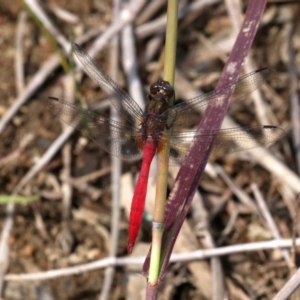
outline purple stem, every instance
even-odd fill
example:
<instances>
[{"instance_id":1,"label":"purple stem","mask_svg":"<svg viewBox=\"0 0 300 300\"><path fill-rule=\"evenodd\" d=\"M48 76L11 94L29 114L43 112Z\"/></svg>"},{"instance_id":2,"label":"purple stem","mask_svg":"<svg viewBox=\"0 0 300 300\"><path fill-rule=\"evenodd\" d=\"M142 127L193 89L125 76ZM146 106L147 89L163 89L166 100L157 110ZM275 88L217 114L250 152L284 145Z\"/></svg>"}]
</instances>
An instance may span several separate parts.
<instances>
[{"instance_id":1,"label":"purple stem","mask_svg":"<svg viewBox=\"0 0 300 300\"><path fill-rule=\"evenodd\" d=\"M201 135L196 135L191 145L190 150L182 164L176 179L166 207L165 222L165 229L163 238L160 280L164 277L174 245L181 227L186 217L199 182L209 157L214 142L215 136L199 137ZM238 79L245 58L251 46L266 4L266 0L251 0L246 11L245 18L235 44L216 87L216 90L229 85ZM218 102L214 101L208 106L205 112L198 127L197 134L206 131L220 129L228 108L230 99L234 90L234 85L232 90L230 90L220 98ZM147 274L149 266L149 253L143 267L143 272Z\"/></svg>"}]
</instances>

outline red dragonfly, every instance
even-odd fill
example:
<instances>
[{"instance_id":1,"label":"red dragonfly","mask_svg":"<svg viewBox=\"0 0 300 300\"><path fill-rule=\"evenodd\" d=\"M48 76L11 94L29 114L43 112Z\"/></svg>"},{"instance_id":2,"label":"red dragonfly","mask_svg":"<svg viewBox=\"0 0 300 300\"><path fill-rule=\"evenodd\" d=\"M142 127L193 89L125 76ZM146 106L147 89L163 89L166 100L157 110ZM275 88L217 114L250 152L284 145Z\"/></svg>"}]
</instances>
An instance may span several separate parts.
<instances>
[{"instance_id":1,"label":"red dragonfly","mask_svg":"<svg viewBox=\"0 0 300 300\"><path fill-rule=\"evenodd\" d=\"M144 209L150 165L156 152L160 152L164 148L167 138L170 142L170 153L172 161L181 162L196 131L189 128L198 123L201 117L199 110L203 110L212 101L220 101L220 97L235 85L235 92L232 99L243 98L262 84L262 76L270 71L266 68L244 75L232 85L172 106L169 105L169 99L174 96L174 89L168 82L161 80L151 85L146 108L143 112L138 104L95 64L92 58L78 45L74 45L74 51L77 57L84 67L89 76L93 78L108 95L112 104L120 113L123 120L119 122L105 118L95 113L54 97L48 97L47 106L63 121L74 127L93 140L108 152L125 160L132 161L142 158L141 169L132 201L129 223L129 232L127 248L129 253L132 251L140 226ZM200 136L216 135L215 148L217 152L221 150L227 153L257 147L261 144L265 145L274 141L284 132L281 128L273 126L258 126L260 127L235 128L220 130L212 130L208 132L202 132ZM172 132L164 130L172 128Z\"/></svg>"}]
</instances>

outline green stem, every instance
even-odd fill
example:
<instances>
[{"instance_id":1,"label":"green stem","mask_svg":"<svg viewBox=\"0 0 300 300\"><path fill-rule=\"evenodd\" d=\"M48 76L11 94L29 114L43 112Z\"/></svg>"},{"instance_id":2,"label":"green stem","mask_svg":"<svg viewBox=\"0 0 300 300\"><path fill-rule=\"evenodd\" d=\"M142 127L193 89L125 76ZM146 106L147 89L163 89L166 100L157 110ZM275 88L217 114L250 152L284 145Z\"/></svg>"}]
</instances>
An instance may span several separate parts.
<instances>
[{"instance_id":1,"label":"green stem","mask_svg":"<svg viewBox=\"0 0 300 300\"><path fill-rule=\"evenodd\" d=\"M166 144L162 151L159 154L156 193L155 204L153 218L152 241L152 248L150 260L149 274L148 281L150 285L157 284L159 276L160 268L161 248L161 244L164 226L164 218L166 202L168 171L169 148L170 150L169 140L166 140ZM174 85L175 69L177 34L177 24L178 4L178 0L169 0L168 3L167 22L166 35L165 58L164 69L164 80L169 82L172 86ZM169 105L173 105L174 99L171 99Z\"/></svg>"}]
</instances>

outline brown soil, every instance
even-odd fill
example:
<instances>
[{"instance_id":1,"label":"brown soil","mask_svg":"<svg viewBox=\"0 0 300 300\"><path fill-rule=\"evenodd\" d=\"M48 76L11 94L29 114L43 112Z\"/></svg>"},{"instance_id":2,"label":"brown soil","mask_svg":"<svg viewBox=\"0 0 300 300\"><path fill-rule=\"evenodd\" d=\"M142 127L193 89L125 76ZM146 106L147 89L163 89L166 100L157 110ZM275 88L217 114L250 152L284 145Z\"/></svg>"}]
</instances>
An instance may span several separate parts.
<instances>
[{"instance_id":1,"label":"brown soil","mask_svg":"<svg viewBox=\"0 0 300 300\"><path fill-rule=\"evenodd\" d=\"M83 264L107 257L110 249L109 239L111 215L111 172L109 155L92 141L82 139L80 133L76 132L70 138L71 178L77 178L99 170L104 170L101 176L86 182L86 189L76 184L72 185L72 203L68 209L62 203L63 170L66 162L61 149L26 185L19 194L27 196L37 195L37 200L28 204L16 204L13 227L9 239L9 254L7 258L7 274L24 274L64 268ZM61 132L61 125L45 107L44 97L62 95L66 88L63 68L58 68L18 111L1 134L0 153L0 195L10 195L16 186ZM299 70L300 39L299 4L271 1L267 6L261 28L259 29L250 54L258 68L268 66L276 68L267 88L263 88L262 93L271 123L288 129L291 125L287 41L287 24L291 24L294 30L292 39L295 56L293 63ZM222 0L221 3L188 14L179 22L177 66L184 76L196 87L208 91L214 88L223 66L222 56L227 55L230 47L226 51L220 50L229 40L233 25ZM264 219L250 210L219 176L215 179L205 175L199 185L199 191L203 197L204 205L210 215L210 231L217 247L273 239L272 235ZM293 268L287 264L279 250L262 250L220 257L229 299L271 299L294 272ZM293 234L293 222L297 222L298 202L292 197L293 210L287 206L287 192L282 188L281 179L259 165L240 156L225 156L217 160L234 183L254 199L250 185L257 184L283 238L291 238ZM98 299L104 281L105 269L99 269L75 275L55 278L43 281L5 281L2 298L9 300L26 299ZM51 20L68 40L72 29L76 38L93 28L105 30L111 24L112 6L111 1L63 1L53 0L44 2L43 7ZM0 6L0 117L4 116L21 92L17 90L15 68L17 25L21 12L26 11L19 1L2 0ZM23 51L25 86L29 84L34 75L55 52L43 30L27 13L27 17L24 23L22 43ZM206 291L202 289L188 263L172 263L161 287L161 299L208 299L211 292L211 285ZM161 47L150 61L144 64L146 51L155 33L136 42L139 73L145 88L159 78ZM272 146L270 152L298 175L292 136L288 130L286 136ZM256 116L253 102L248 99L243 102L234 104L230 111L232 117L241 124L250 126L259 124ZM126 279L128 275L125 267L116 267L109 299L125 299L128 295ZM104 94L92 80L85 77L80 86L81 95L91 107L103 98ZM118 256L126 256L127 230L127 215L121 206L120 231ZM204 243L201 237L201 231L196 229L197 219L193 210L187 219L199 249ZM76 24L58 18L53 11L54 5L72 13L79 18ZM97 56L97 62L109 73L109 46ZM122 173L136 175L140 162L124 163ZM146 221L138 241L149 242L149 225ZM6 205L1 205L0 210L0 225L4 225L6 218ZM126 90L124 75L121 67L118 83ZM152 16L152 21L165 13L166 6ZM29 134L34 137L23 149L21 144ZM237 218L229 225L235 214ZM207 44L201 42L205 36ZM294 262L297 266L297 255Z\"/></svg>"}]
</instances>

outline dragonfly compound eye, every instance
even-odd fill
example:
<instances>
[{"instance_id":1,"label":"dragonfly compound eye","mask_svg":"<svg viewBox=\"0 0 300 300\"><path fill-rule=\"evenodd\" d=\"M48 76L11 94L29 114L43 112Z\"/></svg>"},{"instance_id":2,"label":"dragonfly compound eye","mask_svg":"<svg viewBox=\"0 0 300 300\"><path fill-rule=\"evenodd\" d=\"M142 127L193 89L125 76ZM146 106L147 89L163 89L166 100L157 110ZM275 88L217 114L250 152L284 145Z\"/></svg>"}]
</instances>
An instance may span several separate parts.
<instances>
[{"instance_id":1,"label":"dragonfly compound eye","mask_svg":"<svg viewBox=\"0 0 300 300\"><path fill-rule=\"evenodd\" d=\"M163 85L163 87L164 93L167 98L170 98L174 96L174 90L172 86L168 84L167 84Z\"/></svg>"},{"instance_id":2,"label":"dragonfly compound eye","mask_svg":"<svg viewBox=\"0 0 300 300\"><path fill-rule=\"evenodd\" d=\"M155 83L150 86L150 93L153 97L154 96L160 93L168 98L172 97L174 95L174 91L173 87L169 84L169 82L163 80L159 80L159 81Z\"/></svg>"},{"instance_id":3,"label":"dragonfly compound eye","mask_svg":"<svg viewBox=\"0 0 300 300\"><path fill-rule=\"evenodd\" d=\"M158 92L159 94L160 89L159 85L156 83L155 83L151 85L150 88L150 94L153 95L157 95Z\"/></svg>"}]
</instances>

